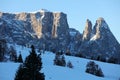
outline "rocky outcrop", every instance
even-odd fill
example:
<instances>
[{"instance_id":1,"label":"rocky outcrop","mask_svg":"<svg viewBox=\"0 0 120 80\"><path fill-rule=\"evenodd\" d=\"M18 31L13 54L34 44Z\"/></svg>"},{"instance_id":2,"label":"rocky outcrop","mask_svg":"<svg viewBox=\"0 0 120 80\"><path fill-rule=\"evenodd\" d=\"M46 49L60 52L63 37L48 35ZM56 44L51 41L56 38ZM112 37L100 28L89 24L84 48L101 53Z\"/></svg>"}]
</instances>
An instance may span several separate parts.
<instances>
[{"instance_id":1,"label":"rocky outcrop","mask_svg":"<svg viewBox=\"0 0 120 80\"><path fill-rule=\"evenodd\" d=\"M81 46L80 47L80 53L83 53L83 55L90 55L86 57L90 58L90 56L96 58L98 58L95 56L102 56L107 59L108 58L112 56L113 56L119 59L118 56L120 57L119 48L120 50L119 45L118 41L117 41L112 33L109 28L106 22L103 18L98 18L96 21L95 25L91 33L92 33L92 37L91 35L90 40L86 41L84 40ZM90 31L88 30L87 30L88 32ZM83 34L84 36L84 33Z\"/></svg>"},{"instance_id":2,"label":"rocky outcrop","mask_svg":"<svg viewBox=\"0 0 120 80\"><path fill-rule=\"evenodd\" d=\"M61 12L58 12L54 13L49 11L41 10L40 11L32 13L24 13L26 12L16 14L6 13L4 13L0 12L0 32L1 37L2 37L6 38L7 42L14 43L14 42L21 45L35 44L37 48L38 47L43 47L43 45L44 45L48 46L45 48L50 49L55 49L53 48L62 49L66 50L68 43L69 45L69 27L67 21L67 15Z\"/></svg>"},{"instance_id":3,"label":"rocky outcrop","mask_svg":"<svg viewBox=\"0 0 120 80\"><path fill-rule=\"evenodd\" d=\"M90 20L88 19L87 19L85 27L85 30L83 31L83 35L82 39L84 40L88 40L86 41L90 40L92 29L92 24Z\"/></svg>"},{"instance_id":4,"label":"rocky outcrop","mask_svg":"<svg viewBox=\"0 0 120 80\"><path fill-rule=\"evenodd\" d=\"M103 18L99 18L96 22L96 23L93 30L93 34L96 34L91 38L91 42L95 42L96 41L98 45L99 43L99 47L100 49L98 50L101 50L101 53L106 54L110 55L108 54L114 54L118 53L117 50L118 45L119 47L118 43L119 44L117 40L116 40L114 36L110 30L107 24Z\"/></svg>"},{"instance_id":5,"label":"rocky outcrop","mask_svg":"<svg viewBox=\"0 0 120 80\"><path fill-rule=\"evenodd\" d=\"M93 29L93 34L96 34L90 39L92 40L96 40L102 38L102 36L104 36L106 31L107 34L109 34L110 31L111 34L111 32L107 24L104 19L100 17L100 18L97 19L95 25ZM108 32L108 33L107 33L107 32Z\"/></svg>"}]
</instances>

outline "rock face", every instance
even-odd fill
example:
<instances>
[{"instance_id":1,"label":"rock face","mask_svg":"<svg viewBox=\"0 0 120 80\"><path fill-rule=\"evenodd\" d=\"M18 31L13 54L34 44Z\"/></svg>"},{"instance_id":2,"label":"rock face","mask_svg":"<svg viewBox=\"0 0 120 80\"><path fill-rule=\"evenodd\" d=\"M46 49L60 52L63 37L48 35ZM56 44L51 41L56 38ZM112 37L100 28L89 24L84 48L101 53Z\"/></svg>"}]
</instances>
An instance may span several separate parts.
<instances>
[{"instance_id":1,"label":"rock face","mask_svg":"<svg viewBox=\"0 0 120 80\"><path fill-rule=\"evenodd\" d=\"M69 27L67 21L67 15L61 12L55 13L43 10L40 10L40 11L33 13L20 13L16 14L4 13L0 12L0 36L4 38L6 38L7 42L12 43L14 42L18 44L23 45L33 44L37 47L42 48L44 46L46 46L46 49L55 49L53 48L61 49L61 51L63 47L64 51L66 49L68 44L69 44Z\"/></svg>"},{"instance_id":2,"label":"rock face","mask_svg":"<svg viewBox=\"0 0 120 80\"><path fill-rule=\"evenodd\" d=\"M110 53L115 54L119 43L117 41L112 33L109 28L107 24L103 18L99 18L96 22L96 23L93 30L93 35L95 31L95 35L90 39L94 41L95 40L99 43L97 44L101 44L99 46L101 49L101 51L105 51L105 52L101 52L104 53L106 52L107 55L107 53L110 54Z\"/></svg>"},{"instance_id":3,"label":"rock face","mask_svg":"<svg viewBox=\"0 0 120 80\"><path fill-rule=\"evenodd\" d=\"M90 20L88 19L87 19L84 32L83 33L83 38L81 39L86 40L88 40L86 41L90 40L92 29L92 24Z\"/></svg>"},{"instance_id":4,"label":"rock face","mask_svg":"<svg viewBox=\"0 0 120 80\"><path fill-rule=\"evenodd\" d=\"M69 29L70 37L70 42L68 46L68 51L69 49L73 56L74 54L75 53L77 52L77 54L79 50L79 46L81 46L82 40L82 34L78 31L72 28Z\"/></svg>"},{"instance_id":5,"label":"rock face","mask_svg":"<svg viewBox=\"0 0 120 80\"><path fill-rule=\"evenodd\" d=\"M40 10L40 11L32 13L24 13L26 12L14 14L10 13L6 13L0 12L0 39L4 39L9 43L14 43L25 46L33 45L38 48L43 49L55 51L59 51L60 50L65 51L69 50L73 56L74 55L80 53L88 58L100 56L105 56L103 57L108 58L112 56L119 59L120 55L120 45L110 30L107 24L103 18L98 18L96 21L95 25L92 30L92 24L90 20L88 19L87 19L85 27L85 29L82 34L78 31L69 27L67 20L67 15L64 13L60 12L56 12L56 13L44 10Z\"/></svg>"},{"instance_id":6,"label":"rock face","mask_svg":"<svg viewBox=\"0 0 120 80\"><path fill-rule=\"evenodd\" d=\"M107 59L108 58L114 56L116 59L116 56L119 60L118 55L120 58L120 53L119 51L120 47L119 49L119 44L117 40L116 40L114 36L110 30L107 24L103 18L98 18L96 21L95 25L92 31L91 32L92 34L89 40L87 41L84 40L82 43L82 45L80 47L80 53L85 53L82 55L90 55L86 57L88 57L89 58L90 56L95 58L97 58L97 56L102 56ZM87 31L89 32L89 28ZM84 33L83 36L84 38ZM86 28L85 29L86 31Z\"/></svg>"}]
</instances>

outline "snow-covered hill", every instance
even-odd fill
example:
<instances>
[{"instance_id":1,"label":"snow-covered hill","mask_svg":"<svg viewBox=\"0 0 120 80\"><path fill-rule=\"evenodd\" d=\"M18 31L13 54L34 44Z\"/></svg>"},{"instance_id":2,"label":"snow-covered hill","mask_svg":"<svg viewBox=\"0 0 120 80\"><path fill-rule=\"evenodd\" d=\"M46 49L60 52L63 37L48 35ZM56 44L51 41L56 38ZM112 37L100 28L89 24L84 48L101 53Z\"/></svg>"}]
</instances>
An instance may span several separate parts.
<instances>
[{"instance_id":1,"label":"snow-covered hill","mask_svg":"<svg viewBox=\"0 0 120 80\"><path fill-rule=\"evenodd\" d=\"M53 60L55 56L52 52L47 52L47 51L43 54L42 55L42 59L43 65L42 72L44 72L45 76L45 80L119 80L120 76L120 65L106 63L95 61L95 63L97 63L101 68L105 76L104 78L95 76L87 73L85 71L87 62L91 61L88 59L73 57L69 56L65 56L66 62L71 61L74 67L73 68L73 69L66 67L57 66L53 65ZM19 63L7 62L8 63L1 62L0 65L0 80L14 80L14 77L17 69L19 65ZM25 58L29 53L30 49L28 48L23 47L16 45L15 46L18 54L20 53L22 54L24 61L25 59Z\"/></svg>"}]
</instances>

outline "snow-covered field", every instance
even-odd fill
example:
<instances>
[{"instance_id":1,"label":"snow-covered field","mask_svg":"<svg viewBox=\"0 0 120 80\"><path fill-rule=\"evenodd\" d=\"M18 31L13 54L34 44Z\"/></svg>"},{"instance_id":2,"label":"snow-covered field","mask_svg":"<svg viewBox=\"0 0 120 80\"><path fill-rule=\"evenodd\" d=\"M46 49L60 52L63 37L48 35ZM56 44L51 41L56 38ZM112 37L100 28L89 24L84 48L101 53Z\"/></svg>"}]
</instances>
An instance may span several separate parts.
<instances>
[{"instance_id":1,"label":"snow-covered field","mask_svg":"<svg viewBox=\"0 0 120 80\"><path fill-rule=\"evenodd\" d=\"M119 80L120 76L120 65L106 63L95 61L95 63L97 63L101 68L105 76L106 77L99 77L89 74L85 72L87 62L91 61L90 60L82 58L73 57L67 56L65 56L66 62L71 61L74 67L73 68L73 69L66 67L62 67L53 65L53 60L55 56L53 53L49 52L44 52L46 53L42 54L42 59L43 65L42 72L44 72L45 76L45 80ZM6 63L2 62L1 64L0 62L0 80L14 80L14 77L17 69L19 65L19 63L8 62ZM25 58L29 53L30 49L29 48L25 48L20 46L16 46L16 51L17 49L18 54L21 53L23 57L24 60Z\"/></svg>"}]
</instances>

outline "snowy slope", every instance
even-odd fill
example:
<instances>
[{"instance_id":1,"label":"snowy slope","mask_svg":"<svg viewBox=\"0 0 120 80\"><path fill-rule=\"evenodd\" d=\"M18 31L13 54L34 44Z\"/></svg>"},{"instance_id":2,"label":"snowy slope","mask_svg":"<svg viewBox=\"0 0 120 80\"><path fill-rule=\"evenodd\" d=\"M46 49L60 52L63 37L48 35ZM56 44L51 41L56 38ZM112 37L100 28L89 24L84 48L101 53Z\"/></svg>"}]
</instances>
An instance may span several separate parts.
<instances>
[{"instance_id":1,"label":"snowy slope","mask_svg":"<svg viewBox=\"0 0 120 80\"><path fill-rule=\"evenodd\" d=\"M0 63L0 80L14 80L14 77L17 69L19 65L19 63L14 63L8 62L10 63Z\"/></svg>"},{"instance_id":2,"label":"snowy slope","mask_svg":"<svg viewBox=\"0 0 120 80\"><path fill-rule=\"evenodd\" d=\"M66 67L62 67L53 65L53 60L55 56L53 53L49 52L46 51L45 54L42 54L42 59L43 65L42 72L44 72L45 76L45 80L119 80L120 76L120 65L106 63L95 61L95 63L97 63L101 68L105 76L104 78L98 77L95 76L87 73L85 73L86 66L87 62L91 61L90 60L82 58L71 57L69 56L65 56L66 60L66 62L71 61L74 67L73 69ZM0 63L0 80L14 80L14 77L17 69L19 65L19 63L16 63L8 62L6 63ZM29 53L30 49L28 48L23 47L16 45L15 44L16 48L16 49L18 53L18 55L20 51L22 55L24 59L25 59L25 58Z\"/></svg>"},{"instance_id":3,"label":"snowy slope","mask_svg":"<svg viewBox=\"0 0 120 80\"><path fill-rule=\"evenodd\" d=\"M44 69L43 67L43 72L44 72L46 76L46 80L67 80L65 79L70 80L118 80L120 76L119 73L120 75L120 65L118 65L106 63L95 61L102 69L105 76L104 78L94 76L94 75L89 74L85 73L86 66L87 62L91 61L86 59L73 57L65 56L66 60L67 63L70 60L72 63L74 67L73 69L72 69L65 67L54 66L53 63L54 55L49 54L51 53L46 53L48 54L42 56L43 58L43 63L44 63L43 65Z\"/></svg>"}]
</instances>

